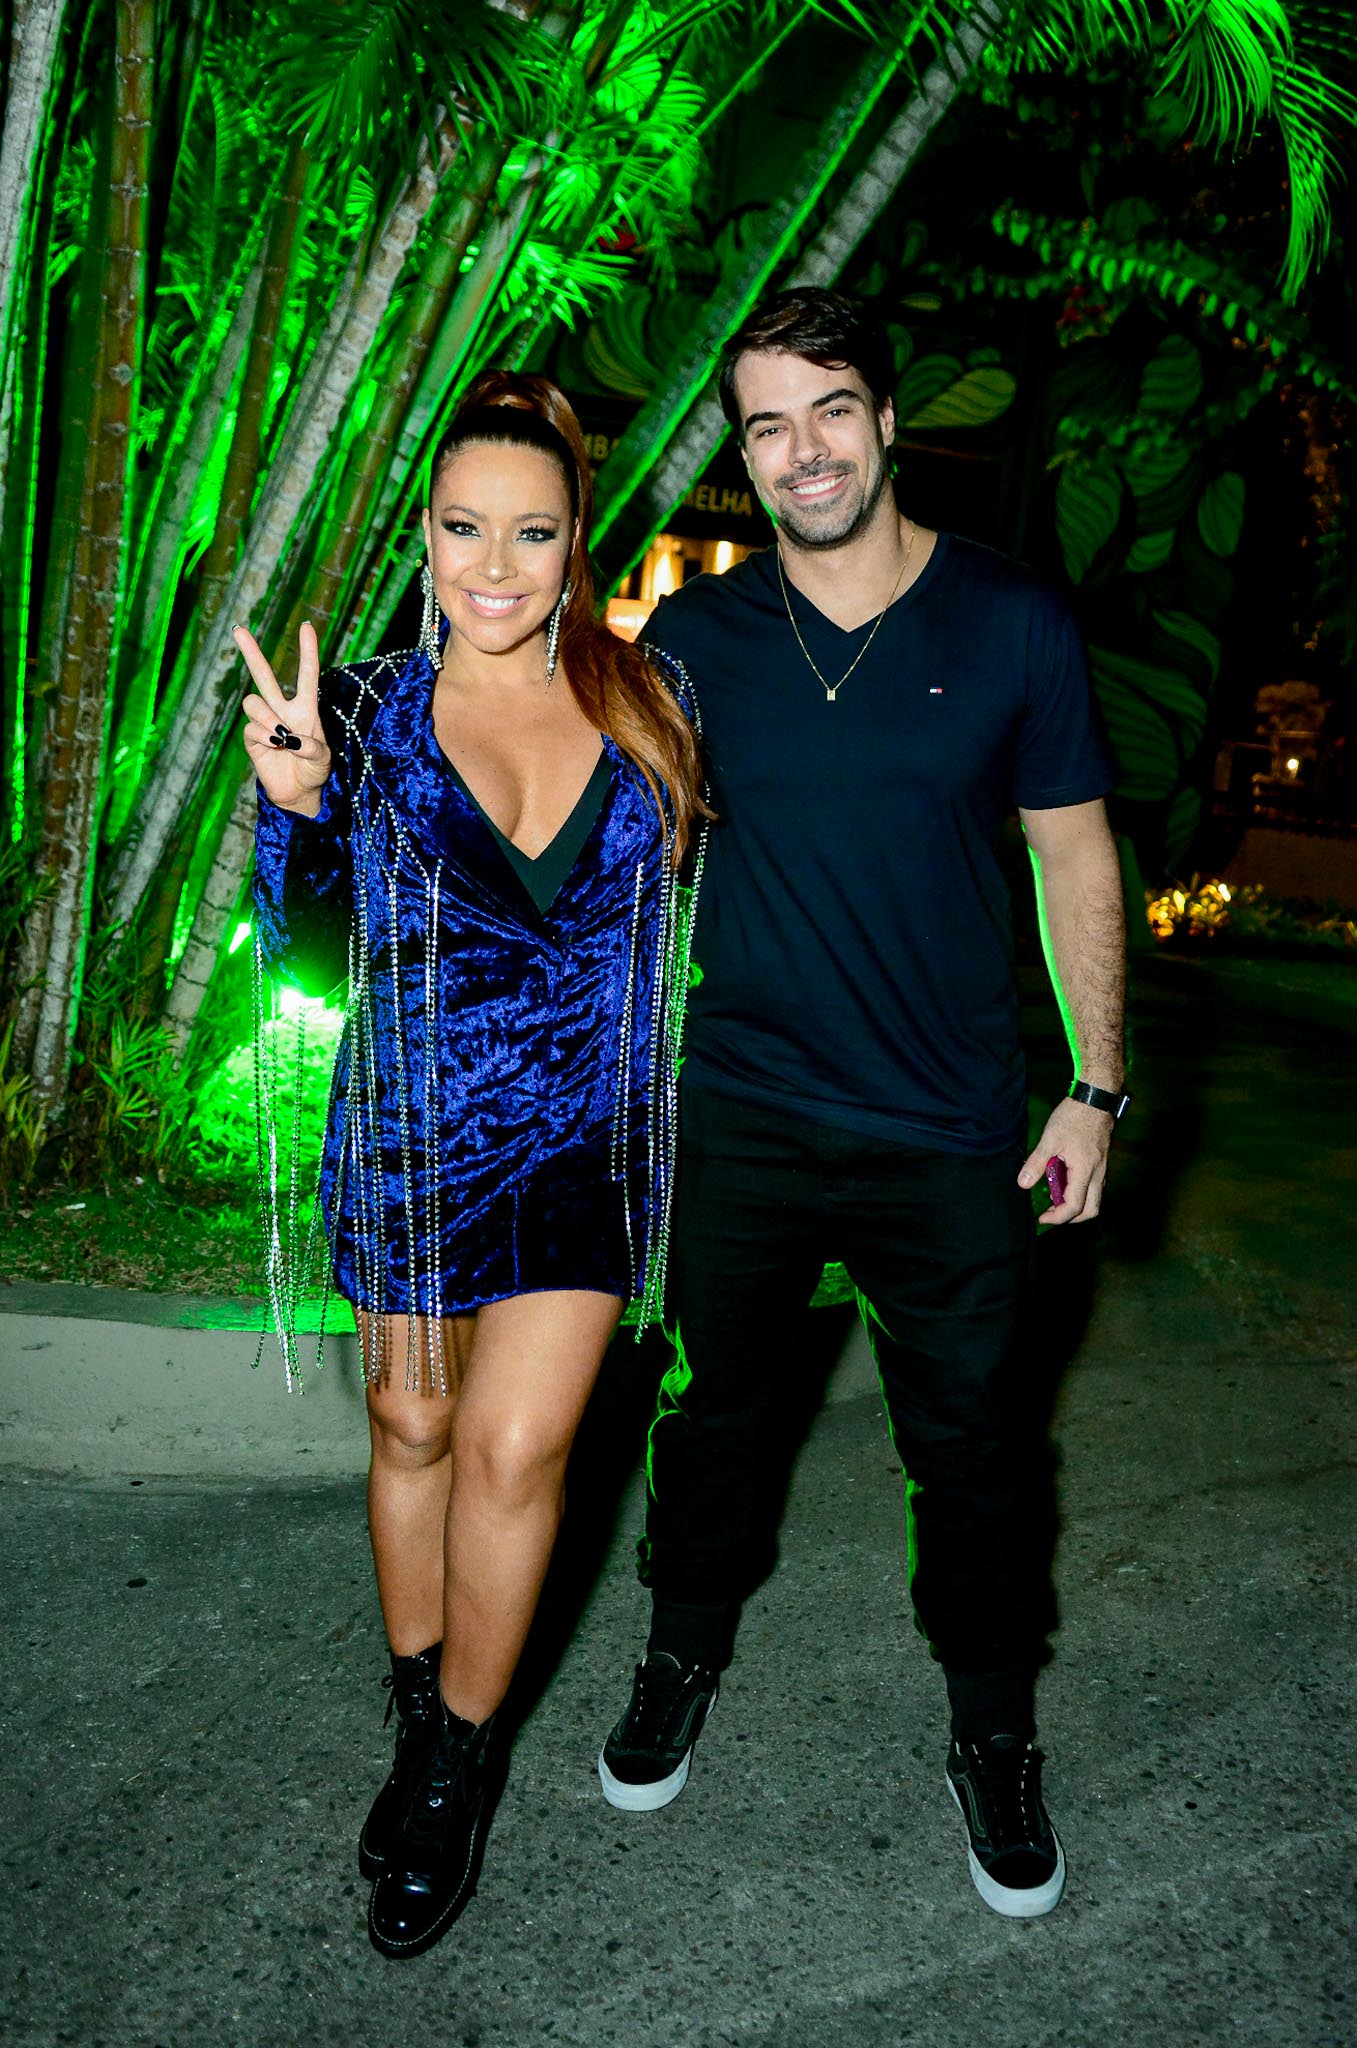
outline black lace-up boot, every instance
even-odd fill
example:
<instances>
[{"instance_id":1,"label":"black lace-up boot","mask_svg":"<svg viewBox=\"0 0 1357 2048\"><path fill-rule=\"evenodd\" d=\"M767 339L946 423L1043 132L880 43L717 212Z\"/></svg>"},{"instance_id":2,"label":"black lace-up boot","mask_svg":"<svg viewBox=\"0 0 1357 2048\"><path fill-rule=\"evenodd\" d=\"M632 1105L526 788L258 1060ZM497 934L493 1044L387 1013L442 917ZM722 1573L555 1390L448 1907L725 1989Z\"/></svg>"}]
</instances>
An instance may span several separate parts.
<instances>
[{"instance_id":1,"label":"black lace-up boot","mask_svg":"<svg viewBox=\"0 0 1357 2048\"><path fill-rule=\"evenodd\" d=\"M359 1837L359 1868L364 1879L375 1880L388 1861L391 1844L399 1828L419 1761L443 1729L443 1708L439 1688L441 1642L411 1656L390 1655L391 1674L382 1681L389 1693L384 1726L395 1710L398 1723L392 1768L369 1813Z\"/></svg>"},{"instance_id":2,"label":"black lace-up boot","mask_svg":"<svg viewBox=\"0 0 1357 2048\"><path fill-rule=\"evenodd\" d=\"M488 1752L495 1716L474 1725L443 1709L443 1727L435 1743L424 1752L416 1770L404 1817L390 1847L387 1864L375 1883L369 1907L369 1934L374 1947L393 1960L413 1957L429 1949L448 1931L473 1895L482 1855L487 1804Z\"/></svg>"}]
</instances>

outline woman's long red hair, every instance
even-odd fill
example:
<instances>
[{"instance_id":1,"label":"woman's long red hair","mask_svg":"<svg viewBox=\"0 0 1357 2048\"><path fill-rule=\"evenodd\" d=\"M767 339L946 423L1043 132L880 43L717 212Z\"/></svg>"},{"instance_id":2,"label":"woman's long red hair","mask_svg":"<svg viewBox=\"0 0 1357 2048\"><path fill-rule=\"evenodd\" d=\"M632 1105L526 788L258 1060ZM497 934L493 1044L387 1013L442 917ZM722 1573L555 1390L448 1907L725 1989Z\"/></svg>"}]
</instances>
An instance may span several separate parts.
<instances>
[{"instance_id":1,"label":"woman's long red hair","mask_svg":"<svg viewBox=\"0 0 1357 2048\"><path fill-rule=\"evenodd\" d=\"M673 814L675 864L681 859L699 820L714 815L705 801L699 747L694 729L644 649L620 639L596 616L594 579L588 553L593 503L592 472L577 417L561 389L545 376L490 369L477 377L464 393L458 411L435 453L430 483L458 448L482 438L468 415L485 408L510 408L535 414L552 428L562 445L577 523L567 569L571 592L561 620L559 658L575 698L590 724L612 740L640 771L662 809L661 791L668 792Z\"/></svg>"}]
</instances>

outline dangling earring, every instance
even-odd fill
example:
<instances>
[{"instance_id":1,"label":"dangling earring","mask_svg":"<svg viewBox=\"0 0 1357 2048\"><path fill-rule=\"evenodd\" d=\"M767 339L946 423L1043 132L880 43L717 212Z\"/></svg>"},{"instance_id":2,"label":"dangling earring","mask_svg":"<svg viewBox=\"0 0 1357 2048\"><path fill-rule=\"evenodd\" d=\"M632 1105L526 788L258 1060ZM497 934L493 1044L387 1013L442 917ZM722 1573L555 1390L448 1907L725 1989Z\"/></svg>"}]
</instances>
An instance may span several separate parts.
<instances>
[{"instance_id":1,"label":"dangling earring","mask_svg":"<svg viewBox=\"0 0 1357 2048\"><path fill-rule=\"evenodd\" d=\"M564 611L569 601L573 585L568 579L563 587L557 603L551 615L547 635L546 670L546 686L550 687L556 670L561 622Z\"/></svg>"},{"instance_id":2,"label":"dangling earring","mask_svg":"<svg viewBox=\"0 0 1357 2048\"><path fill-rule=\"evenodd\" d=\"M436 599L433 580L428 562L421 563L420 580L424 598L424 604L419 641L419 648L427 657L435 673L440 672L443 664L443 652L439 635L439 626L442 615Z\"/></svg>"}]
</instances>

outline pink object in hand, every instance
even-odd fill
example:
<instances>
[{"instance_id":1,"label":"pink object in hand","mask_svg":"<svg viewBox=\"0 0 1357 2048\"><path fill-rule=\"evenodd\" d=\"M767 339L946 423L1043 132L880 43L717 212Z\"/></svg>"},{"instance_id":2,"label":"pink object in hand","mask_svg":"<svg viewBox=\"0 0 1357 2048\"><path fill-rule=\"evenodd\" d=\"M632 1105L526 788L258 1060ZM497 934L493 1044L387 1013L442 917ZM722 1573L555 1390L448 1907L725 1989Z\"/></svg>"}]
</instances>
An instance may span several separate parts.
<instances>
[{"instance_id":1,"label":"pink object in hand","mask_svg":"<svg viewBox=\"0 0 1357 2048\"><path fill-rule=\"evenodd\" d=\"M1046 1164L1045 1172L1048 1188L1053 1206L1059 1206L1064 1203L1066 1196L1066 1169L1064 1161L1057 1156L1053 1156Z\"/></svg>"}]
</instances>

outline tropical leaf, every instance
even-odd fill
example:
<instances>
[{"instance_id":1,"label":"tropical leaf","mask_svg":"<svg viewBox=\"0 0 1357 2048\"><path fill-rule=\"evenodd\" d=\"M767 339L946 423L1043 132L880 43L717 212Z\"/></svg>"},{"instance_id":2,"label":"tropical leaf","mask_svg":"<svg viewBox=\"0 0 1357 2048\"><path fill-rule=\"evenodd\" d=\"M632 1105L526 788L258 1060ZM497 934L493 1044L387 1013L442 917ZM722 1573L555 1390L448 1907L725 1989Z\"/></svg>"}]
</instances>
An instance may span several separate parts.
<instances>
[{"instance_id":1,"label":"tropical leaf","mask_svg":"<svg viewBox=\"0 0 1357 2048\"><path fill-rule=\"evenodd\" d=\"M1223 623L1233 601L1235 589L1235 573L1230 563L1207 548L1198 532L1196 521L1185 523L1180 532L1177 566L1180 575L1183 604L1197 617L1219 625Z\"/></svg>"},{"instance_id":2,"label":"tropical leaf","mask_svg":"<svg viewBox=\"0 0 1357 2048\"><path fill-rule=\"evenodd\" d=\"M904 426L911 429L948 428L973 428L989 423L1007 411L1016 393L1016 380L1011 371L994 365L983 365L970 370L904 419Z\"/></svg>"},{"instance_id":3,"label":"tropical leaf","mask_svg":"<svg viewBox=\"0 0 1357 2048\"><path fill-rule=\"evenodd\" d=\"M1173 730L1184 733L1187 743L1180 752L1190 753L1201 737L1206 721L1206 699L1180 669L1114 650L1089 645L1090 670L1101 689L1104 682L1117 684L1122 690L1138 697L1168 721Z\"/></svg>"},{"instance_id":4,"label":"tropical leaf","mask_svg":"<svg viewBox=\"0 0 1357 2048\"><path fill-rule=\"evenodd\" d=\"M961 378L964 366L958 357L942 352L914 358L899 386L896 395L896 413L899 420L909 423L935 398Z\"/></svg>"},{"instance_id":5,"label":"tropical leaf","mask_svg":"<svg viewBox=\"0 0 1357 2048\"><path fill-rule=\"evenodd\" d=\"M1188 412L1200 396L1204 384L1200 350L1183 334L1171 333L1164 337L1147 364L1142 378L1139 403L1143 412L1177 418Z\"/></svg>"},{"instance_id":6,"label":"tropical leaf","mask_svg":"<svg viewBox=\"0 0 1357 2048\"><path fill-rule=\"evenodd\" d=\"M1118 767L1117 795L1136 803L1160 803L1171 797L1180 785L1184 763L1199 742L1205 725L1205 701L1178 670L1118 652L1090 645L1090 672Z\"/></svg>"},{"instance_id":7,"label":"tropical leaf","mask_svg":"<svg viewBox=\"0 0 1357 2048\"><path fill-rule=\"evenodd\" d=\"M1234 554L1242 528L1245 492L1244 480L1237 472L1226 471L1212 481L1205 490L1197 507L1197 526L1202 539L1214 556L1225 558Z\"/></svg>"},{"instance_id":8,"label":"tropical leaf","mask_svg":"<svg viewBox=\"0 0 1357 2048\"><path fill-rule=\"evenodd\" d=\"M1141 534L1134 542L1126 557L1125 566L1128 572L1137 574L1152 572L1164 566L1171 557L1177 529L1171 527L1157 531Z\"/></svg>"},{"instance_id":9,"label":"tropical leaf","mask_svg":"<svg viewBox=\"0 0 1357 2048\"><path fill-rule=\"evenodd\" d=\"M533 25L484 0L353 0L339 8L329 0L290 0L277 76L291 103L293 130L306 133L316 154L333 151L352 161L386 162L393 172L406 161L421 131L430 134L438 105L502 132L519 124L551 126L550 100L562 76L558 53ZM399 81L405 103L393 93L393 82Z\"/></svg>"},{"instance_id":10,"label":"tropical leaf","mask_svg":"<svg viewBox=\"0 0 1357 2048\"><path fill-rule=\"evenodd\" d=\"M1170 648L1177 642L1178 651L1186 653L1190 673L1194 671L1203 676L1208 687L1215 682L1219 673L1221 654L1221 641L1204 623L1191 614L1177 610L1156 610L1152 616Z\"/></svg>"},{"instance_id":11,"label":"tropical leaf","mask_svg":"<svg viewBox=\"0 0 1357 2048\"><path fill-rule=\"evenodd\" d=\"M1187 854L1200 822L1202 810L1202 797L1199 788L1193 784L1185 784L1175 792L1169 804L1163 827L1163 864L1170 873L1181 872L1186 865Z\"/></svg>"},{"instance_id":12,"label":"tropical leaf","mask_svg":"<svg viewBox=\"0 0 1357 2048\"><path fill-rule=\"evenodd\" d=\"M1174 29L1165 65L1164 84L1181 98L1189 126L1214 148L1239 149L1249 140L1260 117L1270 107L1276 78L1294 59L1286 0L1166 0L1166 9Z\"/></svg>"},{"instance_id":13,"label":"tropical leaf","mask_svg":"<svg viewBox=\"0 0 1357 2048\"><path fill-rule=\"evenodd\" d=\"M1231 151L1247 144L1257 124L1275 121L1287 157L1290 210L1282 273L1283 296L1290 302L1328 245L1331 193L1342 177L1340 144L1357 122L1357 97L1350 88L1351 70L1357 59L1357 20L1352 13L1280 0L1167 0L1167 10L1177 32L1170 40L1166 84L1183 98L1188 123L1210 146Z\"/></svg>"},{"instance_id":14,"label":"tropical leaf","mask_svg":"<svg viewBox=\"0 0 1357 2048\"><path fill-rule=\"evenodd\" d=\"M1119 452L1121 470L1136 499L1138 528L1142 532L1158 531L1177 524L1193 506L1199 486L1200 468L1191 447L1174 442L1164 443L1143 437Z\"/></svg>"},{"instance_id":15,"label":"tropical leaf","mask_svg":"<svg viewBox=\"0 0 1357 2048\"><path fill-rule=\"evenodd\" d=\"M1056 489L1056 525L1068 574L1076 585L1081 582L1117 528L1122 503L1123 485L1115 469L1104 460L1089 462L1074 456L1061 467Z\"/></svg>"},{"instance_id":16,"label":"tropical leaf","mask_svg":"<svg viewBox=\"0 0 1357 2048\"><path fill-rule=\"evenodd\" d=\"M1357 399L1357 383L1348 364L1336 360L1314 344L1311 321L1264 289L1256 275L1227 256L1190 246L1181 240L1141 239L1134 247L1112 242L1083 221L1059 220L1007 205L992 216L993 229L1017 247L1037 254L1043 269L1010 282L987 268L959 281L960 289L982 290L987 296L1020 295L1033 299L1068 290L1069 275L1089 270L1107 279L1109 288L1139 291L1175 307L1193 307L1202 319L1218 322L1264 356L1254 386L1262 396L1276 379L1275 364L1282 360L1318 385ZM1072 361L1093 350L1087 343L1075 352Z\"/></svg>"}]
</instances>

